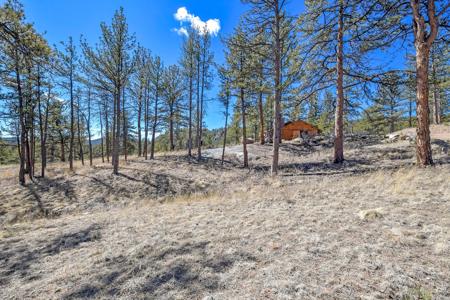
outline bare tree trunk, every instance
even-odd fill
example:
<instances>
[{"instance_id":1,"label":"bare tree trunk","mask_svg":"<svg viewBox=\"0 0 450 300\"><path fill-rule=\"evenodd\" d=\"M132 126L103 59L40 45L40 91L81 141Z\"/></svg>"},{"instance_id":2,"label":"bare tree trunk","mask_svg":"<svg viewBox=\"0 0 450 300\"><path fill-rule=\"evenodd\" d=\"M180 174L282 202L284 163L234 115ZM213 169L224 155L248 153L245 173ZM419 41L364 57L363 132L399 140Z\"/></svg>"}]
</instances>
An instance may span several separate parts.
<instances>
[{"instance_id":1,"label":"bare tree trunk","mask_svg":"<svg viewBox=\"0 0 450 300\"><path fill-rule=\"evenodd\" d=\"M49 110L50 101L51 97L51 87L49 86L48 90L48 94L46 104L45 115L45 119L43 119L41 107L41 103L40 92L38 92L39 117L40 121L40 126L41 146L41 177L45 177L45 171L47 163L47 151L46 146L48 126ZM38 75L38 79L40 82L40 78ZM40 84L37 85L40 86Z\"/></svg>"},{"instance_id":2,"label":"bare tree trunk","mask_svg":"<svg viewBox=\"0 0 450 300\"><path fill-rule=\"evenodd\" d=\"M243 164L244 168L248 168L248 161L247 142L247 136L246 129L247 131L246 124L246 111L245 107L244 90L245 89L241 88L240 91L241 112L242 124L242 134L243 154L243 160L244 158Z\"/></svg>"},{"instance_id":3,"label":"bare tree trunk","mask_svg":"<svg viewBox=\"0 0 450 300\"><path fill-rule=\"evenodd\" d=\"M198 49L197 56L197 93L196 114L196 145L197 149L200 148L201 140L200 126L201 114L200 101L201 103L200 92L200 68L201 62L200 49ZM197 151L197 158L198 160L198 155L199 151Z\"/></svg>"},{"instance_id":4,"label":"bare tree trunk","mask_svg":"<svg viewBox=\"0 0 450 300\"><path fill-rule=\"evenodd\" d=\"M189 115L188 134L188 157L192 156L192 111L193 107L192 103L193 97L193 74L190 74L189 77ZM191 60L190 69L190 73L193 69L192 58Z\"/></svg>"},{"instance_id":5,"label":"bare tree trunk","mask_svg":"<svg viewBox=\"0 0 450 300\"><path fill-rule=\"evenodd\" d=\"M337 63L336 67L337 71L337 101L335 115L335 130L334 153L334 163L342 163L344 160L344 134L343 129L344 99L343 76L343 35L344 29L343 30L344 23L343 21L344 17L344 7L343 0L339 0L339 11L338 32L337 41L338 39L337 56Z\"/></svg>"},{"instance_id":6,"label":"bare tree trunk","mask_svg":"<svg viewBox=\"0 0 450 300\"><path fill-rule=\"evenodd\" d=\"M99 114L100 129L101 137L101 151L102 163L106 162L105 161L104 156L104 140L103 129L102 112L100 102L98 102Z\"/></svg>"},{"instance_id":7,"label":"bare tree trunk","mask_svg":"<svg viewBox=\"0 0 450 300\"><path fill-rule=\"evenodd\" d=\"M107 99L104 99L105 118L105 139L106 145L105 143L106 149L106 155L107 161L109 164L110 160L110 148L111 150L110 144L111 146L110 137L109 119L108 110L108 103Z\"/></svg>"},{"instance_id":8,"label":"bare tree trunk","mask_svg":"<svg viewBox=\"0 0 450 300\"><path fill-rule=\"evenodd\" d=\"M148 91L146 91L145 100L145 104L144 123L145 130L144 135L144 152L145 160L149 159L148 158L148 141L149 121L149 98Z\"/></svg>"},{"instance_id":9,"label":"bare tree trunk","mask_svg":"<svg viewBox=\"0 0 450 300\"><path fill-rule=\"evenodd\" d=\"M79 155L82 162L83 167L84 165L84 160L83 143L81 134L80 119L80 112L81 114L80 105L80 95L78 95L77 100L77 130L79 149Z\"/></svg>"},{"instance_id":10,"label":"bare tree trunk","mask_svg":"<svg viewBox=\"0 0 450 300\"><path fill-rule=\"evenodd\" d=\"M224 163L225 156L225 152L227 137L227 131L228 121L228 117L229 111L228 113L229 107L229 97L226 102L227 104L225 108L225 120L224 133L223 148L222 153L222 157L221 162L223 166Z\"/></svg>"},{"instance_id":11,"label":"bare tree trunk","mask_svg":"<svg viewBox=\"0 0 450 300\"><path fill-rule=\"evenodd\" d=\"M263 101L263 93L261 92L259 93L258 104L259 123L259 130L260 130L259 134L260 144L263 145L265 144L265 135L264 120Z\"/></svg>"},{"instance_id":12,"label":"bare tree trunk","mask_svg":"<svg viewBox=\"0 0 450 300\"><path fill-rule=\"evenodd\" d=\"M27 129L25 138L26 144L26 148L25 155L26 153L27 170L30 180L33 181L34 175L34 171L33 166L34 168L33 157L33 147L34 131L33 120L34 122L33 111L34 109L32 103L32 94L31 81L28 81L28 94L26 100L26 125L25 125ZM28 75L31 76L31 71L28 66Z\"/></svg>"},{"instance_id":13,"label":"bare tree trunk","mask_svg":"<svg viewBox=\"0 0 450 300\"><path fill-rule=\"evenodd\" d=\"M154 153L155 145L156 133L158 118L158 111L159 91L159 77L157 80L156 92L154 108L154 118L153 122L152 133L151 148L150 159L154 159Z\"/></svg>"},{"instance_id":14,"label":"bare tree trunk","mask_svg":"<svg viewBox=\"0 0 450 300\"><path fill-rule=\"evenodd\" d=\"M59 130L60 139L61 155L61 162L65 162L66 161L65 156L65 141L64 136L62 130Z\"/></svg>"},{"instance_id":15,"label":"bare tree trunk","mask_svg":"<svg viewBox=\"0 0 450 300\"><path fill-rule=\"evenodd\" d=\"M87 126L88 136L89 150L89 154L90 166L94 165L93 164L93 155L92 146L91 127L91 89L89 86L88 93L88 109Z\"/></svg>"},{"instance_id":16,"label":"bare tree trunk","mask_svg":"<svg viewBox=\"0 0 450 300\"><path fill-rule=\"evenodd\" d=\"M73 166L74 146L74 134L75 136L74 130L75 132L74 125L74 108L73 81L73 56L72 54L71 61L70 74L69 79L70 83L70 131L69 152L69 166L70 170L73 170Z\"/></svg>"},{"instance_id":17,"label":"bare tree trunk","mask_svg":"<svg viewBox=\"0 0 450 300\"><path fill-rule=\"evenodd\" d=\"M174 138L174 134L173 117L174 117L173 106L170 106L169 109L170 110L169 115L169 141L170 151L174 151L175 149Z\"/></svg>"},{"instance_id":18,"label":"bare tree trunk","mask_svg":"<svg viewBox=\"0 0 450 300\"><path fill-rule=\"evenodd\" d=\"M280 131L281 121L281 104L280 106L281 98L281 46L280 17L279 2L278 0L274 0L275 34L275 51L274 72L275 76L274 80L275 86L275 95L273 113L274 113L273 130L273 155L271 168L271 172L272 176L276 176L278 174L279 156L279 148L280 138L281 129Z\"/></svg>"},{"instance_id":19,"label":"bare tree trunk","mask_svg":"<svg viewBox=\"0 0 450 300\"><path fill-rule=\"evenodd\" d=\"M30 139L31 157L30 164L31 166L29 175L34 178L35 174L35 166L36 154L35 156L36 148L36 137L35 132L34 113L34 106L35 105L31 104L30 123Z\"/></svg>"},{"instance_id":20,"label":"bare tree trunk","mask_svg":"<svg viewBox=\"0 0 450 300\"><path fill-rule=\"evenodd\" d=\"M38 63L37 68L37 89L38 87L37 96L38 109L39 121L40 140L41 160L41 178L45 177L45 162L44 162L46 146L45 144L44 129L44 118L42 112L42 108L40 88L40 67Z\"/></svg>"},{"instance_id":21,"label":"bare tree trunk","mask_svg":"<svg viewBox=\"0 0 450 300\"><path fill-rule=\"evenodd\" d=\"M142 147L141 128L142 109L142 85L140 88L138 99L138 110L137 121L138 139L138 157L141 157L142 153Z\"/></svg>"},{"instance_id":22,"label":"bare tree trunk","mask_svg":"<svg viewBox=\"0 0 450 300\"><path fill-rule=\"evenodd\" d=\"M47 164L47 149L46 147L48 135L48 128L49 114L49 110L51 98L51 88L49 85L48 91L48 95L47 99L45 115L44 130L44 139L43 146L44 150L42 152L42 168L43 172L42 173L42 177L44 177Z\"/></svg>"},{"instance_id":23,"label":"bare tree trunk","mask_svg":"<svg viewBox=\"0 0 450 300\"><path fill-rule=\"evenodd\" d=\"M17 49L15 49L15 71L17 88L19 104L19 125L20 139L19 156L20 160L19 175L19 182L21 185L25 185L25 151L26 135L25 114L23 104L24 99L23 98L21 80L20 73L19 58ZM18 43L18 41L15 42Z\"/></svg>"},{"instance_id":24,"label":"bare tree trunk","mask_svg":"<svg viewBox=\"0 0 450 300\"><path fill-rule=\"evenodd\" d=\"M428 55L423 47L416 48L417 78L417 119L418 123L417 132L417 161L419 165L424 166L433 164L432 157L429 124L428 80Z\"/></svg>"},{"instance_id":25,"label":"bare tree trunk","mask_svg":"<svg viewBox=\"0 0 450 300\"><path fill-rule=\"evenodd\" d=\"M27 170L30 180L33 181L33 172L34 174L33 168L31 154L31 150L30 143L28 135L28 131L26 131L25 140L25 146L26 164Z\"/></svg>"},{"instance_id":26,"label":"bare tree trunk","mask_svg":"<svg viewBox=\"0 0 450 300\"><path fill-rule=\"evenodd\" d=\"M413 22L415 41L416 55L416 59L417 113L417 136L416 141L417 163L421 166L433 165L429 127L430 123L429 97L428 75L430 50L433 42L437 35L438 26L434 0L427 0L427 8L430 30L429 36L426 32L427 26L423 16L421 15L420 4L419 0L411 0L411 5L413 13Z\"/></svg>"},{"instance_id":27,"label":"bare tree trunk","mask_svg":"<svg viewBox=\"0 0 450 300\"><path fill-rule=\"evenodd\" d=\"M124 86L122 91L123 95L122 100L122 107L123 125L123 144L124 158L126 162L127 160L128 153L127 142L127 134L128 136L127 127L127 117L125 111L125 86Z\"/></svg>"},{"instance_id":28,"label":"bare tree trunk","mask_svg":"<svg viewBox=\"0 0 450 300\"><path fill-rule=\"evenodd\" d=\"M28 80L28 99L27 103L28 111L27 117L28 115L29 135L28 143L29 151L29 168L28 168L30 180L34 179L35 163L35 148L36 150L35 141L35 135L34 110L35 106L33 102L33 95L32 84L31 80ZM31 68L29 65L28 70L28 75L31 76L32 74Z\"/></svg>"},{"instance_id":29,"label":"bare tree trunk","mask_svg":"<svg viewBox=\"0 0 450 300\"><path fill-rule=\"evenodd\" d=\"M121 105L121 88L120 84L117 88L116 93L116 111L115 120L116 128L115 137L113 143L113 174L118 176L119 172L119 163L120 133L121 133L120 129Z\"/></svg>"},{"instance_id":30,"label":"bare tree trunk","mask_svg":"<svg viewBox=\"0 0 450 300\"><path fill-rule=\"evenodd\" d=\"M115 142L116 135L117 119L117 103L116 94L114 91L113 100L113 109L112 120L111 145L111 165L114 166L115 162L114 146Z\"/></svg>"}]
</instances>

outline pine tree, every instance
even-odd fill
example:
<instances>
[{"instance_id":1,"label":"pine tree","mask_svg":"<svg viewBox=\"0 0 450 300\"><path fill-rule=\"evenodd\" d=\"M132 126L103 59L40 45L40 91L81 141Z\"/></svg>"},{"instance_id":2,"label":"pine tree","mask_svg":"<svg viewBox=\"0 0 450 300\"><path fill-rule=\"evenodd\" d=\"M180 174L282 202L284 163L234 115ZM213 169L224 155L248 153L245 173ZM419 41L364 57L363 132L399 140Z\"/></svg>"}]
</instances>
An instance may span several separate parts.
<instances>
[{"instance_id":1,"label":"pine tree","mask_svg":"<svg viewBox=\"0 0 450 300\"><path fill-rule=\"evenodd\" d=\"M111 25L101 23L101 29L102 35L98 44L95 49L89 46L86 41L82 41L83 52L89 66L88 70L89 75L95 83L97 88L107 91L113 96L113 130L112 155L113 173L118 176L119 168L119 152L121 129L120 125L122 120L122 104L123 90L131 74L134 70L134 62L131 55L135 45L134 37L129 34L125 15L121 7L114 15Z\"/></svg>"},{"instance_id":2,"label":"pine tree","mask_svg":"<svg viewBox=\"0 0 450 300\"><path fill-rule=\"evenodd\" d=\"M189 100L188 105L188 140L187 144L188 152L188 156L192 156L192 149L193 145L192 141L193 119L193 99L195 91L194 87L196 76L197 69L196 66L196 39L195 32L191 29L188 33L188 37L184 40L182 48L182 54L181 65L183 69L183 73L186 78L188 89L188 96Z\"/></svg>"},{"instance_id":3,"label":"pine tree","mask_svg":"<svg viewBox=\"0 0 450 300\"><path fill-rule=\"evenodd\" d=\"M167 121L169 133L169 147L170 151L174 151L175 149L174 133L176 120L177 121L182 113L181 110L182 105L181 101L183 93L185 88L183 84L182 72L180 68L176 65L170 65L165 71L163 77L163 97L165 104L165 108L166 112L165 117Z\"/></svg>"},{"instance_id":4,"label":"pine tree","mask_svg":"<svg viewBox=\"0 0 450 300\"><path fill-rule=\"evenodd\" d=\"M225 150L227 142L228 121L229 115L229 110L231 98L231 93L230 89L231 81L229 77L230 76L229 71L226 67L222 66L218 68L218 70L220 81L220 86L219 101L223 104L224 108L224 115L225 119L223 137L223 145L221 161L222 165L224 164L225 154Z\"/></svg>"},{"instance_id":5,"label":"pine tree","mask_svg":"<svg viewBox=\"0 0 450 300\"><path fill-rule=\"evenodd\" d=\"M156 56L151 60L150 75L150 81L151 85L150 90L153 97L153 117L151 146L150 159L154 159L155 145L156 134L158 127L159 121L160 98L162 91L163 75L165 69L160 57Z\"/></svg>"}]
</instances>

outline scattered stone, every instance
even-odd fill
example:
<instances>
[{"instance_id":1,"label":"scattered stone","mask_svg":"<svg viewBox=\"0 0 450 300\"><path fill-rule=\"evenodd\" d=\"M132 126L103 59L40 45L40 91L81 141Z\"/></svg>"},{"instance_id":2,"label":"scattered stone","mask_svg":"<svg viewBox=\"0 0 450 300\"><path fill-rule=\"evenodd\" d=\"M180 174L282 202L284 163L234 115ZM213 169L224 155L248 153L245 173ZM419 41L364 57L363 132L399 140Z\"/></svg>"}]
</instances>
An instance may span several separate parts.
<instances>
[{"instance_id":1,"label":"scattered stone","mask_svg":"<svg viewBox=\"0 0 450 300\"><path fill-rule=\"evenodd\" d=\"M367 221L371 221L377 219L383 218L382 208L377 208L375 209L363 210L359 212L359 216L361 220Z\"/></svg>"}]
</instances>

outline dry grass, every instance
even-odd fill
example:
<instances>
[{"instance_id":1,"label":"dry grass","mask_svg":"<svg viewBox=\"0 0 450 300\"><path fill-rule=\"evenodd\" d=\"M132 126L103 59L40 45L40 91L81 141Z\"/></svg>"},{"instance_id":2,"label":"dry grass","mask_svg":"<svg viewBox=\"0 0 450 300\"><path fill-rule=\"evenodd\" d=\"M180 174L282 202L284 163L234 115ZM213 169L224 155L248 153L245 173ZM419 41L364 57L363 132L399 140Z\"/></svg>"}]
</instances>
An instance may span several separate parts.
<instances>
[{"instance_id":1,"label":"dry grass","mask_svg":"<svg viewBox=\"0 0 450 300\"><path fill-rule=\"evenodd\" d=\"M413 160L410 144L399 143L395 145L369 145L358 149L350 147L347 152L349 160L342 168L328 163L329 149L305 149L291 145L283 145L282 176L273 178L267 176L268 146L251 145L250 149L259 159L252 162L250 172L228 162L224 167L212 159L198 164L179 155L167 155L150 162L134 159L122 169L123 176L113 177L105 166L78 169L75 174L65 174L56 168L50 178L58 183L48 190L36 190L45 208L55 213L53 219L32 217L29 213L0 229L0 299L116 298L123 299L386 299L450 298L450 166L447 162L448 157L436 157L442 165L427 169L419 169L409 166ZM9 187L1 191L1 210L10 213L23 206L29 191L10 191L19 187L8 180ZM73 200L58 189L58 185L73 185ZM400 158L392 158L392 152L401 153ZM103 199L104 203L97 203L95 198Z\"/></svg>"}]
</instances>

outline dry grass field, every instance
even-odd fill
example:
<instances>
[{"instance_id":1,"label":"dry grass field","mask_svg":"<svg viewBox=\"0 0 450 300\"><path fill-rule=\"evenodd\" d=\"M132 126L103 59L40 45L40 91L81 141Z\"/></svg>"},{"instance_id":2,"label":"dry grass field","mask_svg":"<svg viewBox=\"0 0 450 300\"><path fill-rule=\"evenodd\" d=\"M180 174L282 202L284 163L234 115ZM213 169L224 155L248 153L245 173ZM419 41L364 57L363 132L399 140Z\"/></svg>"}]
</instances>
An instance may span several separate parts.
<instances>
[{"instance_id":1,"label":"dry grass field","mask_svg":"<svg viewBox=\"0 0 450 300\"><path fill-rule=\"evenodd\" d=\"M111 176L111 167L96 160L94 168L78 166L73 174L60 164L50 165L47 178L21 188L17 183L15 167L8 166L0 168L0 299L78 299L83 298L116 299L450 299L450 158L440 143L434 143L435 167L424 169L414 167L414 147L407 141L388 143L357 137L347 140L347 161L341 167L330 163L332 150L326 141L312 145L283 144L281 154L281 175L274 179L268 176L271 146L249 145L251 169L242 169L233 146L224 166L211 154L199 163L181 153L161 154L153 162L134 157L121 165L121 176Z\"/></svg>"}]
</instances>

